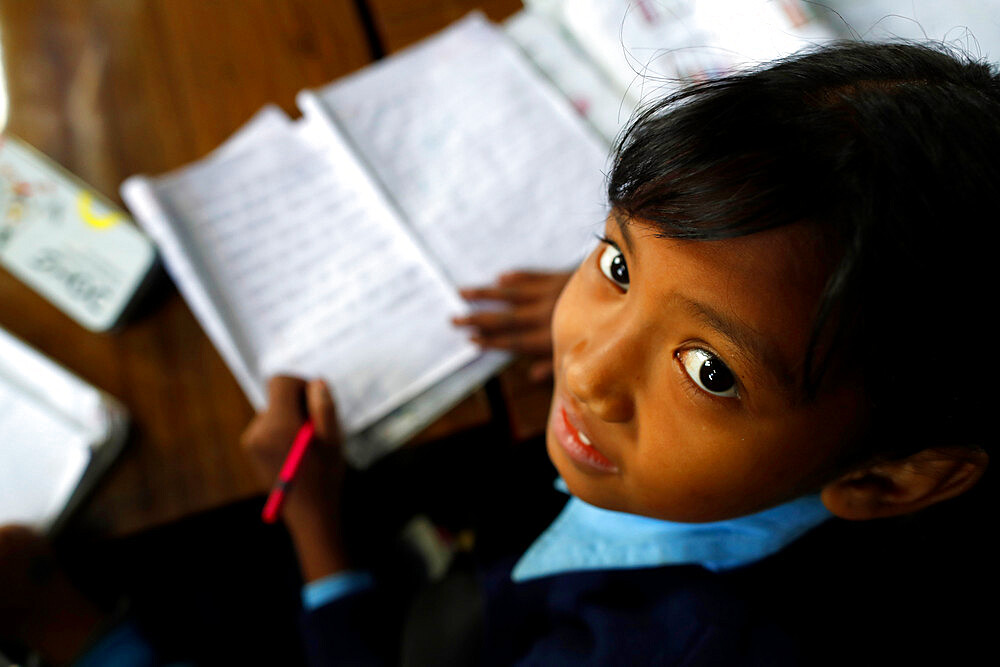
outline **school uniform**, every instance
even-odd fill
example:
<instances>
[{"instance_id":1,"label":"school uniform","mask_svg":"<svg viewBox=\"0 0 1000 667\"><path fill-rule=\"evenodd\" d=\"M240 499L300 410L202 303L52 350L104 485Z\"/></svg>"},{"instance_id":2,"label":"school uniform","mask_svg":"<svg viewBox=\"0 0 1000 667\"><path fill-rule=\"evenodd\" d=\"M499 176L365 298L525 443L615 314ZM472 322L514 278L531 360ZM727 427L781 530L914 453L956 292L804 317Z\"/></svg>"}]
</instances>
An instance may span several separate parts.
<instances>
[{"instance_id":1,"label":"school uniform","mask_svg":"<svg viewBox=\"0 0 1000 667\"><path fill-rule=\"evenodd\" d=\"M982 611L995 596L995 579L983 579L975 557L953 539L941 539L940 526L920 531L915 517L857 523L831 518L816 497L805 497L755 515L710 524L679 524L598 509L571 497L561 513L522 556L479 568L471 578L475 596L459 595L457 609L444 604L423 605L424 622L413 631L392 594L368 572L345 572L308 584L303 590L302 636L312 665L414 664L555 665L767 665L972 664L992 649L992 616ZM77 665L161 665L160 660L135 624L127 621L105 633L80 659ZM423 632L428 635L421 648L461 648L450 655L408 651Z\"/></svg>"},{"instance_id":2,"label":"school uniform","mask_svg":"<svg viewBox=\"0 0 1000 667\"><path fill-rule=\"evenodd\" d=\"M521 557L482 568L476 574L480 603L466 612L481 619L467 630L476 633L476 652L464 655L470 664L583 665L639 664L796 664L800 658L795 638L768 614L760 615L761 606L745 599L745 580L753 578L753 568L831 517L816 496L808 496L750 516L708 524L683 524L600 509L571 497L563 511ZM393 663L399 661L399 627L391 627L392 620L401 618L384 608L377 581L368 574L355 572L332 576L309 585L303 590L303 636L312 665ZM404 656L404 662L436 662L431 656ZM457 640L443 627L449 645Z\"/></svg>"}]
</instances>

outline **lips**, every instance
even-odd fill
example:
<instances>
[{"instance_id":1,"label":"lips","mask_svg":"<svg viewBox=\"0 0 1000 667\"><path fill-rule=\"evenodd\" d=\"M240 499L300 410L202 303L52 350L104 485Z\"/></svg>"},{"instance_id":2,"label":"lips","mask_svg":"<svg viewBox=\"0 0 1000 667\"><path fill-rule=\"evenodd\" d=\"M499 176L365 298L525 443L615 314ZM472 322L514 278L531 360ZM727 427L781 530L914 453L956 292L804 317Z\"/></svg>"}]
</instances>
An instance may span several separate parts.
<instances>
[{"instance_id":1,"label":"lips","mask_svg":"<svg viewBox=\"0 0 1000 667\"><path fill-rule=\"evenodd\" d=\"M588 435L576 425L581 422L563 400L559 398L553 411L552 420L553 432L558 443L570 459L585 469L593 472L608 473L618 473L618 468L614 463L595 448Z\"/></svg>"}]
</instances>

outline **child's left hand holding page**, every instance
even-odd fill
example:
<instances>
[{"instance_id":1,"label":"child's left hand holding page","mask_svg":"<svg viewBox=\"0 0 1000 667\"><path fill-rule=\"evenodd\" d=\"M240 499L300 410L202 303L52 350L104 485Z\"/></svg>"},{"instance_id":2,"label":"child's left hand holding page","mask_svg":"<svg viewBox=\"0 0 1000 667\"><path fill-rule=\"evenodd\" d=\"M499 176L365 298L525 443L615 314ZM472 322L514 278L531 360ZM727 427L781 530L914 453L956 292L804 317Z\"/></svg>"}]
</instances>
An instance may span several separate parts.
<instances>
[{"instance_id":1,"label":"child's left hand holding page","mask_svg":"<svg viewBox=\"0 0 1000 667\"><path fill-rule=\"evenodd\" d=\"M342 541L340 503L345 467L341 449L342 437L334 403L328 387L320 380L305 381L297 378L280 376L269 379L268 388L268 406L249 423L241 439L242 446L249 455L261 481L268 485L274 483L290 447L303 423L310 418L315 428L313 439L289 488L281 515L294 541L305 580L310 581L347 568L347 560Z\"/></svg>"},{"instance_id":2,"label":"child's left hand holding page","mask_svg":"<svg viewBox=\"0 0 1000 667\"><path fill-rule=\"evenodd\" d=\"M516 271L501 274L491 286L460 289L461 296L470 301L490 301L503 305L500 309L481 310L466 316L452 318L453 325L469 328L472 341L484 348L499 349L534 358L530 370L532 379L542 381L552 375L552 346L551 323L556 303L572 272L558 272Z\"/></svg>"}]
</instances>

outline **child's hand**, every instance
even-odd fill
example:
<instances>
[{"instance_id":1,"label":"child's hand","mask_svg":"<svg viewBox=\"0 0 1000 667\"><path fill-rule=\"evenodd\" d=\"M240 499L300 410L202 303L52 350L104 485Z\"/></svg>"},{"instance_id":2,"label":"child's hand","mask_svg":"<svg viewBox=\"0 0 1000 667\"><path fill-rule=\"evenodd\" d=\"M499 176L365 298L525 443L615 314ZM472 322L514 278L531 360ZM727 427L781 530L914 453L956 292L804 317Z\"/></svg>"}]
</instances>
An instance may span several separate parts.
<instances>
[{"instance_id":1,"label":"child's hand","mask_svg":"<svg viewBox=\"0 0 1000 667\"><path fill-rule=\"evenodd\" d=\"M282 516L294 543L303 577L307 581L313 581L349 567L348 557L343 541L340 506L345 466L341 451L342 439L332 396L324 383L318 379L307 383L301 379L278 376L268 381L269 401L266 410L254 418L242 436L242 445L250 456L262 481L268 485L274 483L287 454L299 430L308 417L312 419L315 429L314 437L290 486L282 510Z\"/></svg>"},{"instance_id":2,"label":"child's hand","mask_svg":"<svg viewBox=\"0 0 1000 667\"><path fill-rule=\"evenodd\" d=\"M268 384L269 400L267 408L253 419L242 435L241 444L250 457L261 481L269 486L274 483L293 441L307 417L314 421L315 435L287 494L282 514L288 524L300 519L337 514L345 466L341 451L342 440L333 401L329 391L321 380L314 380L308 383L300 379L280 376L271 379Z\"/></svg>"},{"instance_id":3,"label":"child's hand","mask_svg":"<svg viewBox=\"0 0 1000 667\"><path fill-rule=\"evenodd\" d=\"M530 369L530 376L537 381L545 379L552 375L552 353L551 320L557 299L572 272L549 273L524 271L501 274L494 286L461 289L460 293L467 301L490 300L502 302L508 306L502 310L484 311L453 319L454 325L471 327L473 341L482 347L500 349L536 358Z\"/></svg>"},{"instance_id":4,"label":"child's hand","mask_svg":"<svg viewBox=\"0 0 1000 667\"><path fill-rule=\"evenodd\" d=\"M0 640L25 645L40 652L45 659L46 664L69 664L87 644L94 632L106 619L106 615L76 588L58 562L47 538L27 527L18 525L1 525L0 530L0 635Z\"/></svg>"}]
</instances>

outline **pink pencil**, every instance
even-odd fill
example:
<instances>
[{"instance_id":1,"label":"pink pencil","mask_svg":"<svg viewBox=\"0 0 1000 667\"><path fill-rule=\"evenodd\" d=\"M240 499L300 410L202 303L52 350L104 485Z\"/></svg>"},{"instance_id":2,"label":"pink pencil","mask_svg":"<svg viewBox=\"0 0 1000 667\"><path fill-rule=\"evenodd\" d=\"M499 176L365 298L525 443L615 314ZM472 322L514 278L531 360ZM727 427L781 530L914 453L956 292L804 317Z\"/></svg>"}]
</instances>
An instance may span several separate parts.
<instances>
[{"instance_id":1,"label":"pink pencil","mask_svg":"<svg viewBox=\"0 0 1000 667\"><path fill-rule=\"evenodd\" d=\"M307 420L298 432L279 473L278 478L270 492L262 512L262 518L265 523L273 523L277 521L280 511L288 490L311 441L314 434L314 425L312 420Z\"/></svg>"}]
</instances>

